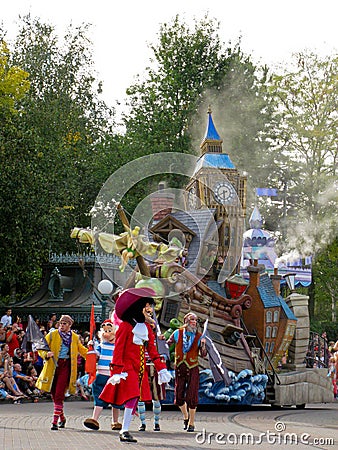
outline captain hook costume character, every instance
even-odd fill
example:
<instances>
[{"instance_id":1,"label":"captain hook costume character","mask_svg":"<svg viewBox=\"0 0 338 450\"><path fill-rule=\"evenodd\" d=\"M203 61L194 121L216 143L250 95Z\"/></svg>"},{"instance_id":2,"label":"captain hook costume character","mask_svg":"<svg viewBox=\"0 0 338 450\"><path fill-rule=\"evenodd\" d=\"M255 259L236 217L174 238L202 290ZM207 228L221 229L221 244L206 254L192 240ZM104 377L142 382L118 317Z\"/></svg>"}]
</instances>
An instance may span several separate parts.
<instances>
[{"instance_id":1,"label":"captain hook costume character","mask_svg":"<svg viewBox=\"0 0 338 450\"><path fill-rule=\"evenodd\" d=\"M146 360L145 356L146 350L158 373L158 384L170 382L171 376L167 369L164 359L159 355L153 337L153 332L150 325L145 322L144 308L154 303L154 299L157 295L153 289L147 288L130 288L121 292L116 302L115 311L118 318L122 320L116 333L115 347L111 367L111 375L99 398L115 407L125 406L122 428L120 432L120 442L138 442L129 432L129 428L132 418L136 411L139 397L146 401L151 402L152 398L146 373Z\"/></svg>"}]
</instances>

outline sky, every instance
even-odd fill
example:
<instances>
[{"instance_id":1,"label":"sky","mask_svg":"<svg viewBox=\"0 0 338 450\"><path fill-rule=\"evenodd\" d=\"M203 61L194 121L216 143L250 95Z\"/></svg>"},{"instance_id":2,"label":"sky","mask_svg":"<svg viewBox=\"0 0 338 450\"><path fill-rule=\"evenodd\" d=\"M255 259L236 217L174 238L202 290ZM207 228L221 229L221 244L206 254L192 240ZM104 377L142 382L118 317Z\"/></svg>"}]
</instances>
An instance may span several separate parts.
<instances>
[{"instance_id":1,"label":"sky","mask_svg":"<svg viewBox=\"0 0 338 450\"><path fill-rule=\"evenodd\" d=\"M103 98L110 106L114 106L116 100L123 102L125 91L134 81L137 74L142 74L149 63L151 52L148 48L148 43L156 43L161 24L170 22L178 14L181 20L189 24L195 18L200 21L207 12L209 18L220 21L220 38L226 45L229 41L236 43L241 35L242 49L246 54L250 54L255 62L266 64L271 67L289 65L292 53L305 50L312 50L325 56L337 51L338 45L337 23L338 0L325 0L315 2L311 0L233 0L170 0L166 2L158 0L129 1L109 0L58 0L50 3L45 0L11 0L1 12L0 19L8 33L8 38L13 39L18 31L17 17L28 14L56 26L57 33L62 36L66 27L71 23L75 26L85 23L93 24L90 36L94 44L93 55L99 80L103 80Z\"/></svg>"}]
</instances>

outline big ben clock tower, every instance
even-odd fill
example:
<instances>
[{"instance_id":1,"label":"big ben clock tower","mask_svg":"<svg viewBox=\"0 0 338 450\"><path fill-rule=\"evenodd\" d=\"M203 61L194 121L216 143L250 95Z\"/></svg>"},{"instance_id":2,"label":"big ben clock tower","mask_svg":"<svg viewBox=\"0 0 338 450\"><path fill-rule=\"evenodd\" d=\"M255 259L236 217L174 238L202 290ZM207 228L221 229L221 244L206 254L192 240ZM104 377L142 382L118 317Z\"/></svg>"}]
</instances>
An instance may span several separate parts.
<instances>
[{"instance_id":1,"label":"big ben clock tower","mask_svg":"<svg viewBox=\"0 0 338 450\"><path fill-rule=\"evenodd\" d=\"M208 122L205 136L200 146L201 155L196 164L193 175L186 187L186 204L188 210L207 208L215 212L215 220L217 224L218 236L214 236L214 240L217 245L213 248L218 252L215 261L220 267L218 281L223 282L226 278L235 273L239 273L239 265L242 248L242 238L244 230L244 222L246 206L246 177L239 173L227 153L223 151L222 144L223 142L218 133L213 122L210 106L208 112ZM210 248L213 243L209 241L206 245Z\"/></svg>"}]
</instances>

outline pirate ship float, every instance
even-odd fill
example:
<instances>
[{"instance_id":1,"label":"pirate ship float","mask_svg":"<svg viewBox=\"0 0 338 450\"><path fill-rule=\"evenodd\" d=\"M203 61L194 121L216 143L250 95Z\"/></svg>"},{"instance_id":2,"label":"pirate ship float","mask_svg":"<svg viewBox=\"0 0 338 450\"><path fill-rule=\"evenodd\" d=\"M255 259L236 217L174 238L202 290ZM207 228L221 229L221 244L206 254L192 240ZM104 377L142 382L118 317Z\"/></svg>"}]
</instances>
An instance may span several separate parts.
<instances>
[{"instance_id":1,"label":"pirate ship float","mask_svg":"<svg viewBox=\"0 0 338 450\"><path fill-rule=\"evenodd\" d=\"M137 267L132 269L123 288L135 286L151 286L158 294L156 309L160 326L163 332L181 320L188 311L195 311L202 323L207 323L209 346L209 361L200 359L201 376L200 403L251 404L266 401L276 405L293 405L302 406L306 403L333 401L331 383L320 369L304 369L303 364L309 337L309 320L307 310L307 297L293 293L285 300L280 295L280 276L276 270L270 277L265 271L265 267L254 259L247 268L249 281L245 281L239 274L246 205L246 177L240 174L222 147L222 141L215 127L209 109L207 130L201 145L201 156L196 160L184 193L185 201L184 209L175 207L175 195L161 183L157 192L151 194L152 216L142 236L139 227L131 226L120 203L116 202L115 206L125 228L125 232L117 236L108 232L74 229L71 236L81 242L93 244L97 252L113 253L122 257L121 270L127 270L130 261L137 261ZM288 354L288 364L279 369L279 364ZM99 226L91 229L100 230Z\"/></svg>"}]
</instances>

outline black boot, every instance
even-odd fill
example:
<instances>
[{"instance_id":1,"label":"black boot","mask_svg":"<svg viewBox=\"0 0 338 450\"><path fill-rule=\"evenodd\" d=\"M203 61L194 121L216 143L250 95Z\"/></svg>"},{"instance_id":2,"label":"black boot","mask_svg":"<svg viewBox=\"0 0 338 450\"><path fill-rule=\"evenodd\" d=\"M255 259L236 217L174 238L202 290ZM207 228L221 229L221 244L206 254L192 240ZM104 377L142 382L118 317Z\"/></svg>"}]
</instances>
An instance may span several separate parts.
<instances>
[{"instance_id":1,"label":"black boot","mask_svg":"<svg viewBox=\"0 0 338 450\"><path fill-rule=\"evenodd\" d=\"M126 431L121 433L120 434L120 441L123 442L132 442L136 443L138 441L128 432L130 431Z\"/></svg>"},{"instance_id":2,"label":"black boot","mask_svg":"<svg viewBox=\"0 0 338 450\"><path fill-rule=\"evenodd\" d=\"M66 420L66 418L63 419L65 420L60 420L59 423L59 428L65 428Z\"/></svg>"}]
</instances>

